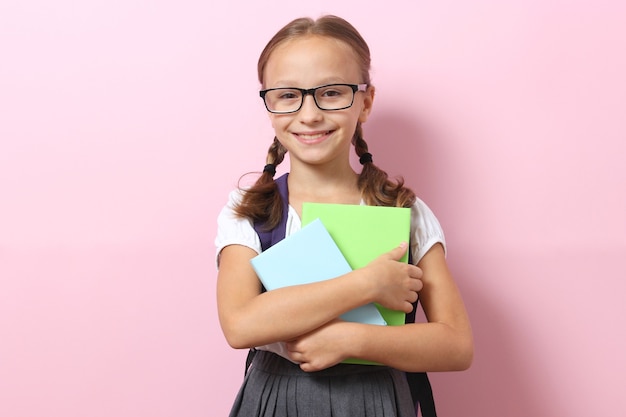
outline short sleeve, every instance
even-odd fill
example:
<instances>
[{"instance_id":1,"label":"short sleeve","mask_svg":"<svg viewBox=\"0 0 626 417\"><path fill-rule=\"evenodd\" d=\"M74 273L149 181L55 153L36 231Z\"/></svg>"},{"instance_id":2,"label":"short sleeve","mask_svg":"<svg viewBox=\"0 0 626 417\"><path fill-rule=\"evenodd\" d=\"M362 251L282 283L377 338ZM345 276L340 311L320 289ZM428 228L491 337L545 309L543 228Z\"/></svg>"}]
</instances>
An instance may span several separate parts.
<instances>
[{"instance_id":1,"label":"short sleeve","mask_svg":"<svg viewBox=\"0 0 626 417\"><path fill-rule=\"evenodd\" d=\"M418 198L411 210L411 253L415 264L419 263L423 256L437 243L441 243L446 252L445 237L441 226L438 220L432 211L423 201Z\"/></svg>"},{"instance_id":2,"label":"short sleeve","mask_svg":"<svg viewBox=\"0 0 626 417\"><path fill-rule=\"evenodd\" d=\"M229 195L228 203L222 209L217 219L217 234L215 239L216 251L216 262L219 267L219 257L222 249L227 246L235 244L249 247L258 253L261 253L261 244L257 233L256 233L250 220L236 216L234 209L235 205L242 199L242 192L238 190L233 190Z\"/></svg>"}]
</instances>

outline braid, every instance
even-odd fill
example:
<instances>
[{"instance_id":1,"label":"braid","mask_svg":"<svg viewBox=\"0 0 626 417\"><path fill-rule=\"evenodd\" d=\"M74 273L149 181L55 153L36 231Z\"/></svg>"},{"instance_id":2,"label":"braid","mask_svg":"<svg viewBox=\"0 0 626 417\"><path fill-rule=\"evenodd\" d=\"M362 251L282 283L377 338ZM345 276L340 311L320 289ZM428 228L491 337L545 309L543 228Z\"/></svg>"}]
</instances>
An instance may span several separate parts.
<instances>
[{"instance_id":1,"label":"braid","mask_svg":"<svg viewBox=\"0 0 626 417\"><path fill-rule=\"evenodd\" d=\"M414 204L416 197L412 190L404 186L404 181L401 176L394 181L389 179L388 174L373 163L370 157L370 161L364 163L358 179L358 185L366 204L371 205L399 207L410 207ZM368 153L368 146L363 136L361 123L358 123L352 140L355 147L356 154L361 158L364 154Z\"/></svg>"},{"instance_id":2,"label":"braid","mask_svg":"<svg viewBox=\"0 0 626 417\"><path fill-rule=\"evenodd\" d=\"M264 229L270 230L277 226L282 216L282 201L279 193L278 188L273 179L274 173L265 168L262 173L253 186L243 191L243 197L239 204L234 207L234 211L237 216L247 218L256 223L264 223ZM287 150L275 137L268 150L268 154L266 160L267 165L277 166L283 161Z\"/></svg>"},{"instance_id":3,"label":"braid","mask_svg":"<svg viewBox=\"0 0 626 417\"><path fill-rule=\"evenodd\" d=\"M273 142L268 151L268 156L265 162L269 164L279 165L284 159L286 152L287 154L287 149L278 140L275 136Z\"/></svg>"},{"instance_id":4,"label":"braid","mask_svg":"<svg viewBox=\"0 0 626 417\"><path fill-rule=\"evenodd\" d=\"M355 131L354 135L352 139L352 142L355 147L355 151L357 156L361 157L365 153L369 151L368 146L363 137L362 126L360 122L358 122Z\"/></svg>"}]
</instances>

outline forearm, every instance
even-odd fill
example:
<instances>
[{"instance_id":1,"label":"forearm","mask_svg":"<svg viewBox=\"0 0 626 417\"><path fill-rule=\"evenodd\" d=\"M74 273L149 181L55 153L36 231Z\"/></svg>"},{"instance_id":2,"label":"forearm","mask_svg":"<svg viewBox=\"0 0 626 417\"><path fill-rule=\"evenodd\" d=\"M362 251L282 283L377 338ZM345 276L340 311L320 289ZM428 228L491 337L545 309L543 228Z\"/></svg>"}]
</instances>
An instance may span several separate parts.
<instances>
[{"instance_id":1,"label":"forearm","mask_svg":"<svg viewBox=\"0 0 626 417\"><path fill-rule=\"evenodd\" d=\"M348 311L372 301L372 297L361 271L357 270L343 276L330 280L315 283L282 288L258 294L236 309L231 309L229 316L221 318L223 330L231 346L239 348L259 346L279 341L289 340L315 329Z\"/></svg>"},{"instance_id":2,"label":"forearm","mask_svg":"<svg viewBox=\"0 0 626 417\"><path fill-rule=\"evenodd\" d=\"M471 364L473 357L473 344L471 332L468 326L462 324L456 327L441 323L419 323L400 326L377 326L354 324L353 329L353 348L352 356L384 364L401 370L413 372L432 371L458 371L467 369Z\"/></svg>"},{"instance_id":3,"label":"forearm","mask_svg":"<svg viewBox=\"0 0 626 417\"><path fill-rule=\"evenodd\" d=\"M388 308L409 312L421 286L421 269L397 261L406 250L406 243L381 256L367 266L350 272L334 279L308 284L282 288L262 293L259 281L249 262L255 253L248 248L234 245L223 248L218 276L217 296L219 316L223 331L229 344L236 348L259 346L280 341L289 341L316 329L346 312L371 302L377 302Z\"/></svg>"}]
</instances>

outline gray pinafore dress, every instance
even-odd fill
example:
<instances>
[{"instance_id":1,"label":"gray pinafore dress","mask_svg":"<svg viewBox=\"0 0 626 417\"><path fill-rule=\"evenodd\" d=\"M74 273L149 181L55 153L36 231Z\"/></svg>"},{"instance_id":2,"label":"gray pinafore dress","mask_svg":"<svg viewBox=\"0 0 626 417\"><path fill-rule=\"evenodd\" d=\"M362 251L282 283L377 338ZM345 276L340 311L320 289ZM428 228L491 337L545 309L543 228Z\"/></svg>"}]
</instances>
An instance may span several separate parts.
<instances>
[{"instance_id":1,"label":"gray pinafore dress","mask_svg":"<svg viewBox=\"0 0 626 417\"><path fill-rule=\"evenodd\" d=\"M301 370L299 366L274 353L265 351L256 351L242 386L236 398L229 417L396 417L415 417L416 413L407 381L403 372L385 366L367 365L339 364L321 371L308 373Z\"/></svg>"}]
</instances>

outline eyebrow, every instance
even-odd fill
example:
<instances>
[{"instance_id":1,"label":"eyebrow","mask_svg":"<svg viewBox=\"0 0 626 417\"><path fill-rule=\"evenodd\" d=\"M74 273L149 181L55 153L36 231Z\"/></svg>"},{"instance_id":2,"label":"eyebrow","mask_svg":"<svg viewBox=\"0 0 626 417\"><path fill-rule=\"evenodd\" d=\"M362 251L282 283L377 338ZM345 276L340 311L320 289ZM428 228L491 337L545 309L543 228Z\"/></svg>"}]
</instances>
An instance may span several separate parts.
<instances>
[{"instance_id":1,"label":"eyebrow","mask_svg":"<svg viewBox=\"0 0 626 417\"><path fill-rule=\"evenodd\" d=\"M317 85L309 87L300 87L303 88L313 88L330 84L344 84L348 83L350 84L352 83L344 80L344 79L336 77L331 78L326 78L321 80ZM297 87L298 83L290 81L279 80L281 81L276 82L273 87L266 86L265 88L286 88Z\"/></svg>"}]
</instances>

